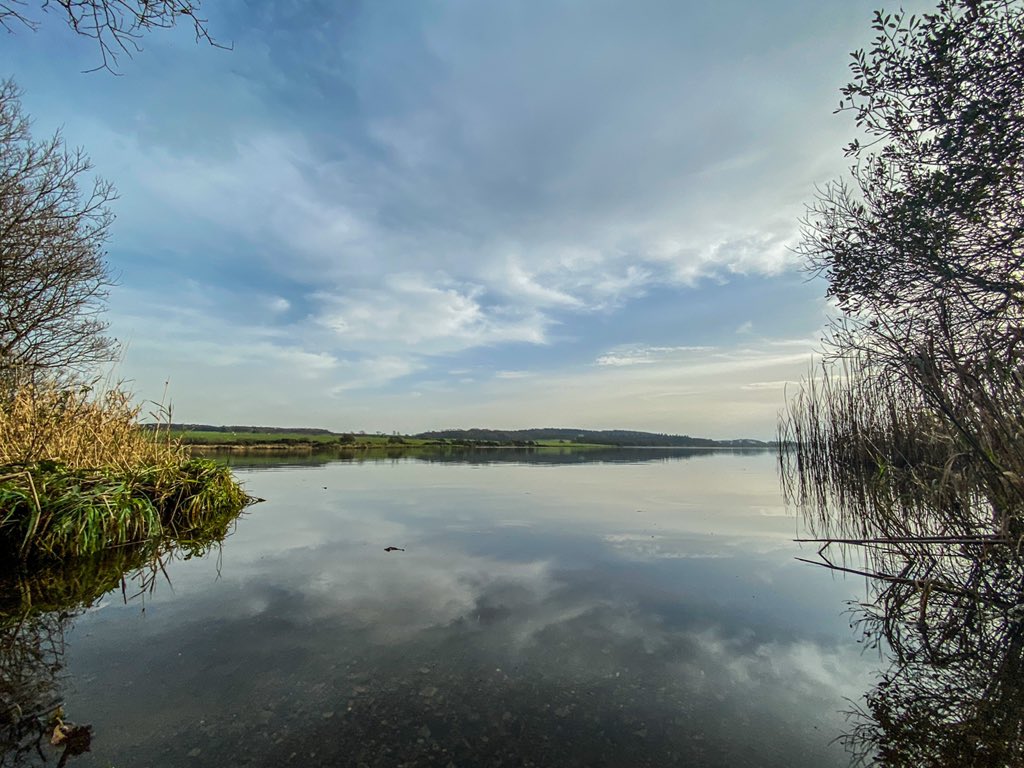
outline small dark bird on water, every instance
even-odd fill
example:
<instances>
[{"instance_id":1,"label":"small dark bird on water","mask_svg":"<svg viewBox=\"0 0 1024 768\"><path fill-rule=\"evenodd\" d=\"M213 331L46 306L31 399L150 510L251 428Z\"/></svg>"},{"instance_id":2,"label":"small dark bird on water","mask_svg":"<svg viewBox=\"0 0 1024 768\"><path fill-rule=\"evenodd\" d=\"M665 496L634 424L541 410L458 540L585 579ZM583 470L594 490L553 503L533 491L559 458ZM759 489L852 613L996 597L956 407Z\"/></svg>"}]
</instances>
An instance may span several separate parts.
<instances>
[{"instance_id":1,"label":"small dark bird on water","mask_svg":"<svg viewBox=\"0 0 1024 768\"><path fill-rule=\"evenodd\" d=\"M390 546L385 548L384 552L400 551L404 552L406 550L401 548Z\"/></svg>"}]
</instances>

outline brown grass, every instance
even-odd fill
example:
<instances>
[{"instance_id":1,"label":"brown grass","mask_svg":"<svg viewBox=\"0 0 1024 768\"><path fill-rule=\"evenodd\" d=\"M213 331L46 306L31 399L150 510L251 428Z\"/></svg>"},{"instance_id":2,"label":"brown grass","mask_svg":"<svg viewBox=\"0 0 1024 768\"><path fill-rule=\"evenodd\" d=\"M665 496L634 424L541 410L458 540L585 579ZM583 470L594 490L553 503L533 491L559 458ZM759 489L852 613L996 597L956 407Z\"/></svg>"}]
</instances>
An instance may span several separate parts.
<instances>
[{"instance_id":1,"label":"brown grass","mask_svg":"<svg viewBox=\"0 0 1024 768\"><path fill-rule=\"evenodd\" d=\"M146 466L177 464L187 459L187 451L166 429L142 430L138 420L143 407L133 403L131 395L119 387L101 388L83 386L70 390L43 384L20 387L0 408L0 465L55 461L74 469L99 468L125 470ZM165 415L165 410L158 405L158 415Z\"/></svg>"}]
</instances>

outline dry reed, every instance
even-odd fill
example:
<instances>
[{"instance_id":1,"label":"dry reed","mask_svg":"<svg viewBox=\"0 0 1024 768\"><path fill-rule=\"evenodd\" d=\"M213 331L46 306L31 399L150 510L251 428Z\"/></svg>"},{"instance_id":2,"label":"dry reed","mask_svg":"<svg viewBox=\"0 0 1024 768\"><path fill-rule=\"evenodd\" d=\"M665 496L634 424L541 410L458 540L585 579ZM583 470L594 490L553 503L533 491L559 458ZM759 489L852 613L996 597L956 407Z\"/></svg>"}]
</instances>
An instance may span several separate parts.
<instances>
[{"instance_id":1,"label":"dry reed","mask_svg":"<svg viewBox=\"0 0 1024 768\"><path fill-rule=\"evenodd\" d=\"M179 463L187 458L186 448L172 438L169 429L141 430L138 419L143 407L133 403L131 395L118 387L96 389L90 386L67 389L43 384L20 387L0 406L0 465L26 464L43 460L60 462L73 469L98 468L125 470L139 467ZM162 406L158 406L158 416L168 415L167 419L157 419L157 423L169 421L169 416Z\"/></svg>"},{"instance_id":2,"label":"dry reed","mask_svg":"<svg viewBox=\"0 0 1024 768\"><path fill-rule=\"evenodd\" d=\"M857 538L970 537L993 535L1016 541L1022 534L1024 515L1024 391L1019 372L996 366L985 376L950 375L925 387L908 377L893 377L861 357L839 366L827 366L802 386L779 421L780 459L784 489L789 500L804 507L821 537Z\"/></svg>"}]
</instances>

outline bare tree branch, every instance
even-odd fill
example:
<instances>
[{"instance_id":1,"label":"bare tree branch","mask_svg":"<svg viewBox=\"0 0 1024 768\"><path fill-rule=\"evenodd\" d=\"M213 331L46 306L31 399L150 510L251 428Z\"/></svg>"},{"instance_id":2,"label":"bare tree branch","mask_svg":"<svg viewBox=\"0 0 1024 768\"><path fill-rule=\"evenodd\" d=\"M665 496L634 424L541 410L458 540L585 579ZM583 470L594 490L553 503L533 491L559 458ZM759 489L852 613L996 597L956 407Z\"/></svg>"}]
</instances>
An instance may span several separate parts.
<instances>
[{"instance_id":1,"label":"bare tree branch","mask_svg":"<svg viewBox=\"0 0 1024 768\"><path fill-rule=\"evenodd\" d=\"M116 74L118 58L126 53L129 57L142 49L139 42L144 34L155 29L170 29L181 23L191 24L196 41L220 48L231 48L215 40L207 27L208 21L201 13L201 2L191 0L36 0L41 12L59 14L75 32L94 41L99 49L100 61L91 71L104 69ZM10 33L22 26L34 31L41 23L38 17L29 15L26 9L29 3L25 0L0 0L0 25Z\"/></svg>"},{"instance_id":2,"label":"bare tree branch","mask_svg":"<svg viewBox=\"0 0 1024 768\"><path fill-rule=\"evenodd\" d=\"M16 373L60 377L78 373L115 356L116 342L104 335L106 324L100 318L112 280L103 250L113 216L108 206L116 195L110 183L94 178L84 194L78 182L92 170L88 158L80 151L67 149L59 134L37 143L30 137L28 121L21 112L18 88L10 81L0 84L0 380L10 380Z\"/></svg>"}]
</instances>

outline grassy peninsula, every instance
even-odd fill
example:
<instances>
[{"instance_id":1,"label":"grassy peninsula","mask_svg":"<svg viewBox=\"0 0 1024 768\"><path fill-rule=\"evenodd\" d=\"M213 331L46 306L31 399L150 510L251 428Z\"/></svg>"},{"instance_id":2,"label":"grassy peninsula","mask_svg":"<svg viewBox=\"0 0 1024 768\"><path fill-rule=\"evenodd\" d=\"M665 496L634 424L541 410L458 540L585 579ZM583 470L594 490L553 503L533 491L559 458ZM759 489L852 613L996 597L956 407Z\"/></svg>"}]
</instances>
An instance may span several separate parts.
<instances>
[{"instance_id":1,"label":"grassy peninsula","mask_svg":"<svg viewBox=\"0 0 1024 768\"><path fill-rule=\"evenodd\" d=\"M0 403L0 551L8 560L35 561L86 555L114 547L155 543L167 535L179 537L203 533L208 527L221 527L225 517L233 518L251 501L226 467L208 459L194 458L168 430L143 429L138 422L140 408L120 389L96 391L89 387L67 388L41 384L21 386Z\"/></svg>"}]
</instances>

